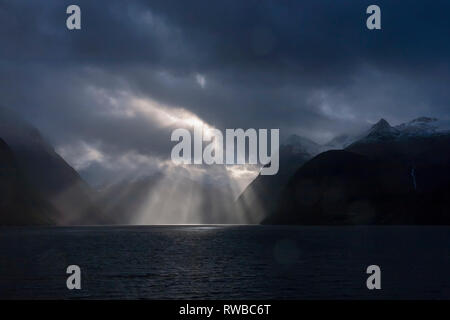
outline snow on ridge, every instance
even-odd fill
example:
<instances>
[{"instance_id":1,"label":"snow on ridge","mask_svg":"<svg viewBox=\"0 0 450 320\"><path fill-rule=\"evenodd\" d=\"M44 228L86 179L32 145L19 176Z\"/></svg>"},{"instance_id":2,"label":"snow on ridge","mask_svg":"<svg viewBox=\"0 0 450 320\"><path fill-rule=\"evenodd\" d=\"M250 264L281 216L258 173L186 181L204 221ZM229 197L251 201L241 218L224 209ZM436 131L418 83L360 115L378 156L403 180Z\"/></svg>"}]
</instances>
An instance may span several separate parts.
<instances>
[{"instance_id":1,"label":"snow on ridge","mask_svg":"<svg viewBox=\"0 0 450 320\"><path fill-rule=\"evenodd\" d=\"M285 142L286 145L290 145L294 147L294 151L299 152L306 152L313 155L322 152L333 149L344 149L354 143L358 142L367 143L380 141L414 137L423 137L437 135L445 135L450 134L450 120L442 120L430 117L420 117L413 120L392 127L386 119L381 119L370 128L363 132L358 134L344 134L337 136L323 145L319 145L310 140L300 136L294 135L290 136Z\"/></svg>"},{"instance_id":2,"label":"snow on ridge","mask_svg":"<svg viewBox=\"0 0 450 320\"><path fill-rule=\"evenodd\" d=\"M401 124L395 127L397 129L401 132L402 135L411 136L432 135L437 134L450 133L450 120L440 120L436 118L420 117L409 122Z\"/></svg>"}]
</instances>

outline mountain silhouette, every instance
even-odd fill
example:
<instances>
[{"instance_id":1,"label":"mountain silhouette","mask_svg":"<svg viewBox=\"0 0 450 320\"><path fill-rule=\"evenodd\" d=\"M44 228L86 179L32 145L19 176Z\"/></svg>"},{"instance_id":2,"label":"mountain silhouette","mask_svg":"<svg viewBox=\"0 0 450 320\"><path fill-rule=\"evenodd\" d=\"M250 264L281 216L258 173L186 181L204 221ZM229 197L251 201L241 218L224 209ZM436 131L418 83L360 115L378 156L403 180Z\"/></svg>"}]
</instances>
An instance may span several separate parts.
<instances>
[{"instance_id":1,"label":"mountain silhouette","mask_svg":"<svg viewBox=\"0 0 450 320\"><path fill-rule=\"evenodd\" d=\"M25 225L48 224L52 223L53 219L59 214L52 206L43 199L38 196L28 184L22 171L21 171L12 151L6 143L0 139L0 225Z\"/></svg>"},{"instance_id":2,"label":"mountain silhouette","mask_svg":"<svg viewBox=\"0 0 450 320\"><path fill-rule=\"evenodd\" d=\"M279 155L280 162L279 171L276 175L258 175L247 187L241 194L236 202L237 209L245 216L245 220L249 223L259 223L273 212L279 200L282 188L286 185L289 179L301 165L310 159L321 151L321 146L308 139L296 135L292 135L280 146Z\"/></svg>"},{"instance_id":3,"label":"mountain silhouette","mask_svg":"<svg viewBox=\"0 0 450 320\"><path fill-rule=\"evenodd\" d=\"M318 155L299 168L283 190L275 212L262 223L273 224L323 224L327 225L350 224L450 224L450 134L445 123L435 119L422 117L396 127L391 127L387 121L382 119L369 130L366 135L343 150L328 151Z\"/></svg>"},{"instance_id":4,"label":"mountain silhouette","mask_svg":"<svg viewBox=\"0 0 450 320\"><path fill-rule=\"evenodd\" d=\"M106 222L101 210L94 202L93 192L72 167L63 160L45 140L37 129L18 117L14 112L5 108L0 108L0 137L8 149L4 146L3 159L9 166L13 165L18 173L15 178L17 183L23 182L34 196L50 206L52 210L45 209L47 205L40 208L36 206L35 211L43 214L38 220L50 224L62 225L85 224L94 224ZM12 177L1 176L2 184L6 186ZM8 220L4 215L1 224ZM13 157L14 161L8 160L9 155ZM11 201L12 198L4 198L5 201ZM29 223L37 220L31 219Z\"/></svg>"}]
</instances>

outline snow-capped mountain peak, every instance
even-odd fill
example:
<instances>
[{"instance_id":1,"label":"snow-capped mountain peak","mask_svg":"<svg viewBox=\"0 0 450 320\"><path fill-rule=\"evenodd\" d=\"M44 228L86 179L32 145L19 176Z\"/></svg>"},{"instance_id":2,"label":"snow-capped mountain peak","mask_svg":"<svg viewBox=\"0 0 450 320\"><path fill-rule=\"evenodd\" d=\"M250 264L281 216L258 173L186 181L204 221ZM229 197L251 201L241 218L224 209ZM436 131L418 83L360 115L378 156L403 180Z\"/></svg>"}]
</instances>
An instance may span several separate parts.
<instances>
[{"instance_id":1,"label":"snow-capped mountain peak","mask_svg":"<svg viewBox=\"0 0 450 320\"><path fill-rule=\"evenodd\" d=\"M375 124L371 127L371 131L376 131L390 129L392 128L388 122L383 118L382 118Z\"/></svg>"},{"instance_id":2,"label":"snow-capped mountain peak","mask_svg":"<svg viewBox=\"0 0 450 320\"><path fill-rule=\"evenodd\" d=\"M401 124L395 127L405 136L418 136L440 134L445 134L450 133L450 121L446 120L440 120L436 118L426 117L419 117L409 122Z\"/></svg>"},{"instance_id":3,"label":"snow-capped mountain peak","mask_svg":"<svg viewBox=\"0 0 450 320\"><path fill-rule=\"evenodd\" d=\"M426 117L420 117L411 121L395 126L391 126L386 120L382 119L372 126L368 132L364 135L362 139L357 140L355 143L367 143L385 141L400 139L405 139L417 137L426 137L438 135L446 135L450 134L450 120L440 120L436 118Z\"/></svg>"},{"instance_id":4,"label":"snow-capped mountain peak","mask_svg":"<svg viewBox=\"0 0 450 320\"><path fill-rule=\"evenodd\" d=\"M364 139L369 140L383 140L392 139L396 138L399 134L399 131L395 128L390 125L385 119L381 119L369 129L368 133L366 134Z\"/></svg>"}]
</instances>

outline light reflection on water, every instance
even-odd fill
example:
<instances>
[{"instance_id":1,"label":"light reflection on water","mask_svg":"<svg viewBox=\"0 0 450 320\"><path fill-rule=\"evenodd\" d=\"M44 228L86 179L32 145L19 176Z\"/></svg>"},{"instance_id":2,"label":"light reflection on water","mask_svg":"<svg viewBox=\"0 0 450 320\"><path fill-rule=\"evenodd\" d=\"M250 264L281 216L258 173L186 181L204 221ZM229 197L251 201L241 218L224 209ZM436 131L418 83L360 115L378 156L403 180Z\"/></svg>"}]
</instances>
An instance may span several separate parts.
<instances>
[{"instance_id":1,"label":"light reflection on water","mask_svg":"<svg viewBox=\"0 0 450 320\"><path fill-rule=\"evenodd\" d=\"M450 298L450 279L447 275L450 265L448 246L450 238L450 227L303 227L263 226L187 225L183 226L89 227L48 228L0 228L0 298L102 298L193 299L241 299L362 298ZM382 291L375 292L365 289L366 267L371 264L379 264L382 270ZM70 291L65 288L66 266L77 263L82 269L82 291Z\"/></svg>"}]
</instances>

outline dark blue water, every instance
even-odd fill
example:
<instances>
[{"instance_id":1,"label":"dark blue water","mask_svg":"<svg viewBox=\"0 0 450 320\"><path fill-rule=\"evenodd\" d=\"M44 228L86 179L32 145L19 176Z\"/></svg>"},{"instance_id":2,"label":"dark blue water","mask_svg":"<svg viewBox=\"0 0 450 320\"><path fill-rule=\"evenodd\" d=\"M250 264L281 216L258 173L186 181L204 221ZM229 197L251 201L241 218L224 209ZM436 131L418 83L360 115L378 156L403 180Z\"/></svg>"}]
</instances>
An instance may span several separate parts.
<instances>
[{"instance_id":1,"label":"dark blue water","mask_svg":"<svg viewBox=\"0 0 450 320\"><path fill-rule=\"evenodd\" d=\"M436 299L450 298L450 227L281 227L259 226L150 226L138 227L0 228L0 298L12 298L159 299L275 299L358 298L367 299L392 298L396 299L417 298ZM82 273L82 291L69 291L66 287L66 267L72 264L80 265ZM373 264L380 265L382 273L381 281L382 289L369 291L366 287L366 267Z\"/></svg>"}]
</instances>

